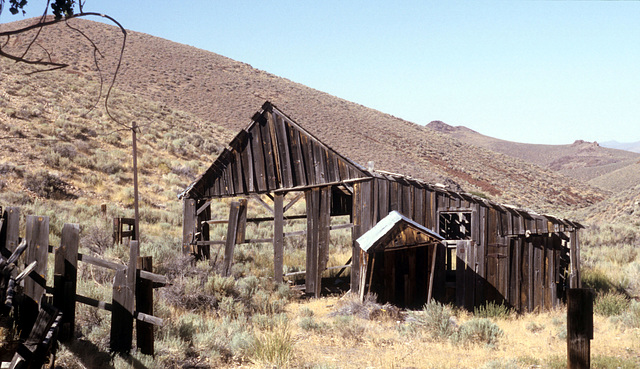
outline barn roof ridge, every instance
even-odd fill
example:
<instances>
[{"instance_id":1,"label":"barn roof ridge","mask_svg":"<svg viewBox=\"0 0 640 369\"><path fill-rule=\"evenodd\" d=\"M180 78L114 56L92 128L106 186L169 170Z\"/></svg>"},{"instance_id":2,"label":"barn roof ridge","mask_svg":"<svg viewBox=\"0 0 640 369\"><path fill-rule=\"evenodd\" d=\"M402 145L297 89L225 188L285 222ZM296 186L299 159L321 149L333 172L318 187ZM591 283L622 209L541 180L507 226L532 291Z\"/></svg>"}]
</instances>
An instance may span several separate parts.
<instances>
[{"instance_id":1,"label":"barn roof ridge","mask_svg":"<svg viewBox=\"0 0 640 369\"><path fill-rule=\"evenodd\" d=\"M471 193L454 191L443 186L418 179L408 175L375 169L368 169L340 153L319 139L272 103L267 100L263 104L260 110L253 115L249 124L238 133L225 148L208 169L177 195L181 199L190 195L193 191L197 192L196 185L210 176L220 175L227 165L233 158L234 153L238 150L238 146L245 138L249 132L264 116L265 112L273 113L274 111L291 125L306 135L318 145L340 158L353 167L363 175L363 179L370 178L379 178L397 182L416 187L425 188L435 192L442 193L468 201L476 203L482 203L486 206L504 211L516 212L530 218L543 218L579 228L585 228L579 223L547 214L539 214L532 210L519 208L512 205L498 203ZM204 195L198 192L197 195Z\"/></svg>"}]
</instances>

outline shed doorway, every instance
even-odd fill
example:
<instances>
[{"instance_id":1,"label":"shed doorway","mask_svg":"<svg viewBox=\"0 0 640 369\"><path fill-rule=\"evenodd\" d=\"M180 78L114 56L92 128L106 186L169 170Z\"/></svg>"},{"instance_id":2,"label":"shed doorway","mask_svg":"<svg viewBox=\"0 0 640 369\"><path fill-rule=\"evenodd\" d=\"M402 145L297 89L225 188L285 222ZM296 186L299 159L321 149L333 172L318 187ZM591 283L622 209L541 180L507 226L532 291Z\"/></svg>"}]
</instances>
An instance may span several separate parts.
<instances>
[{"instance_id":1,"label":"shed doorway","mask_svg":"<svg viewBox=\"0 0 640 369\"><path fill-rule=\"evenodd\" d=\"M419 308L433 297L434 287L434 282L443 273L436 273L436 269L444 273L444 262L437 263L438 258L444 259L444 247L440 242L443 238L438 234L400 214L396 211L393 211L371 229L356 240L361 250L360 275L362 279L361 298L367 293L373 293L377 295L380 302L388 302L400 307L409 308ZM440 290L439 285L435 288Z\"/></svg>"}]
</instances>

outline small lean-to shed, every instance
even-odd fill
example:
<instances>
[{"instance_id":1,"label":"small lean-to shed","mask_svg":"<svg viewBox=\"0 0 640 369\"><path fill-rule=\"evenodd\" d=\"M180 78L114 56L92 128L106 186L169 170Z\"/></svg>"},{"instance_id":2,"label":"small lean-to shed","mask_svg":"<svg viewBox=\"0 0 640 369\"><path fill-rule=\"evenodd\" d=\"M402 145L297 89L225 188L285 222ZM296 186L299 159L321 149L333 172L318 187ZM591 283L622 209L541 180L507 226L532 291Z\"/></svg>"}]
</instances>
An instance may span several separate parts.
<instances>
[{"instance_id":1,"label":"small lean-to shed","mask_svg":"<svg viewBox=\"0 0 640 369\"><path fill-rule=\"evenodd\" d=\"M472 309L489 301L504 302L519 311L551 308L565 299L565 288L580 286L578 230L583 227L575 222L499 204L470 194L456 192L403 175L365 168L332 149L273 105L267 102L206 171L180 195L184 201L183 252L207 257L210 245L225 244L226 258L231 259L234 244L246 242L270 242L274 249L274 277L277 282L283 281L284 219L307 219L305 289L307 293L317 296L321 293L322 274L326 269L331 231L337 228L352 229L351 291L357 293L383 285L379 299L391 298L401 305L417 306L427 301L430 290L434 299ZM423 257L418 250L399 254L410 268L400 276L382 271L380 265L399 265L391 261L368 267L370 259L355 242L394 211L412 222L411 233L421 227L423 234L445 239ZM250 219L234 201L228 220L221 220L219 215L212 214L210 205L215 199L239 197L259 201L272 212L273 217ZM261 240L246 240L244 234L245 223L273 221L273 238ZM228 222L227 240L210 240L209 224ZM303 196L306 201L306 215L285 216L286 211ZM427 285L414 279L426 270L434 274ZM335 226L330 222L333 217L347 215L350 223ZM371 284L362 272L371 270ZM406 287L410 293L410 300L402 293ZM394 285L394 294L388 291Z\"/></svg>"},{"instance_id":2,"label":"small lean-to shed","mask_svg":"<svg viewBox=\"0 0 640 369\"><path fill-rule=\"evenodd\" d=\"M431 230L409 219L396 211L391 211L389 214L363 235L357 239L356 243L360 249L360 268L360 295L362 299L366 293L374 293L382 299L398 306L413 307L419 307L431 299L436 275L437 252L444 238Z\"/></svg>"}]
</instances>

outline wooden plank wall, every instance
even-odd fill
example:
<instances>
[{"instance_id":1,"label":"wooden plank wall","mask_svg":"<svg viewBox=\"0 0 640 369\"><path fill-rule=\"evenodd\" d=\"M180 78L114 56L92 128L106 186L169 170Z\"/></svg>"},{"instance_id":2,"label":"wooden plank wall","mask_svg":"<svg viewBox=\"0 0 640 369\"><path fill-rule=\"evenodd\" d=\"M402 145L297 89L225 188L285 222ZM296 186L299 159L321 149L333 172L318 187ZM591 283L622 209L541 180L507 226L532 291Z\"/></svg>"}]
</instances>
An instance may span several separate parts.
<instances>
[{"instance_id":1,"label":"wooden plank wall","mask_svg":"<svg viewBox=\"0 0 640 369\"><path fill-rule=\"evenodd\" d=\"M325 145L278 111L274 109L256 115L252 124L236 136L211 167L194 186L193 190L206 198L246 195L252 193L265 193L280 189L319 185L366 177L360 168Z\"/></svg>"}]
</instances>

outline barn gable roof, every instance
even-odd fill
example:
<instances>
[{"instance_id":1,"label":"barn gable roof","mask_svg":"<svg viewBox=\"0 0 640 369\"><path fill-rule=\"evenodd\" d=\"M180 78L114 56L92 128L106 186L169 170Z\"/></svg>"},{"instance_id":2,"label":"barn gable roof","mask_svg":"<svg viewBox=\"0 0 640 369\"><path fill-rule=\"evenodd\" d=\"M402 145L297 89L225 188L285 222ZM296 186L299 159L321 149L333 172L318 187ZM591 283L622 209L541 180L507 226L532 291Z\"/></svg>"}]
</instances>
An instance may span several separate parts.
<instances>
[{"instance_id":1,"label":"barn gable roof","mask_svg":"<svg viewBox=\"0 0 640 369\"><path fill-rule=\"evenodd\" d=\"M207 170L181 194L181 197L213 198L265 193L283 189L293 189L302 187L342 182L371 176L361 166L338 153L312 135L269 102L265 102L261 110L254 115L249 125L236 136Z\"/></svg>"}]
</instances>

